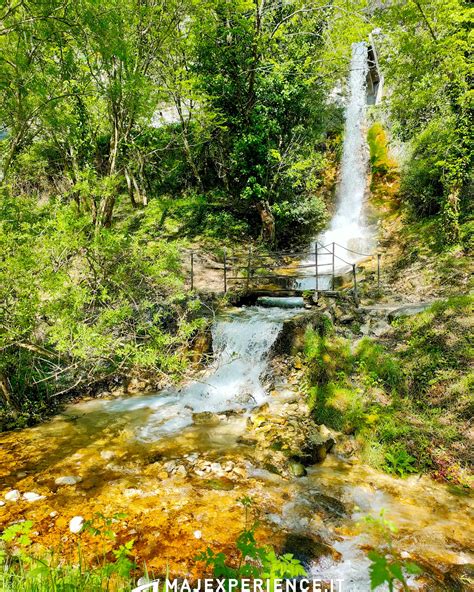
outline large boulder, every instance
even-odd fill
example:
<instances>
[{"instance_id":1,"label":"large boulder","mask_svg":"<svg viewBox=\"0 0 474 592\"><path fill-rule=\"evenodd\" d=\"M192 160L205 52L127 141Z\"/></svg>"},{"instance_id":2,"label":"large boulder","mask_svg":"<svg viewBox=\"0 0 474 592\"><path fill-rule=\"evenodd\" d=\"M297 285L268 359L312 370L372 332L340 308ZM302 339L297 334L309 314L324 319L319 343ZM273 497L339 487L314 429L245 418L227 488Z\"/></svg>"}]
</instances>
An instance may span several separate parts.
<instances>
[{"instance_id":1,"label":"large boulder","mask_svg":"<svg viewBox=\"0 0 474 592\"><path fill-rule=\"evenodd\" d=\"M249 418L247 426L248 432L255 450L255 456L260 466L270 471L286 476L303 477L306 473L305 467L324 461L327 455L333 448L336 442L336 435L323 425L315 424L305 405L301 405L289 415L273 415L260 409L253 412Z\"/></svg>"},{"instance_id":2,"label":"large boulder","mask_svg":"<svg viewBox=\"0 0 474 592\"><path fill-rule=\"evenodd\" d=\"M308 327L322 330L327 322L327 318L320 310L313 310L296 315L291 318L284 321L280 332L272 347L271 351L272 355L293 355L303 350L305 333Z\"/></svg>"},{"instance_id":3,"label":"large boulder","mask_svg":"<svg viewBox=\"0 0 474 592\"><path fill-rule=\"evenodd\" d=\"M391 322L397 319L418 314L426 310L432 306L433 302L432 301L428 302L423 302L410 304L402 306L388 313L388 320Z\"/></svg>"}]
</instances>

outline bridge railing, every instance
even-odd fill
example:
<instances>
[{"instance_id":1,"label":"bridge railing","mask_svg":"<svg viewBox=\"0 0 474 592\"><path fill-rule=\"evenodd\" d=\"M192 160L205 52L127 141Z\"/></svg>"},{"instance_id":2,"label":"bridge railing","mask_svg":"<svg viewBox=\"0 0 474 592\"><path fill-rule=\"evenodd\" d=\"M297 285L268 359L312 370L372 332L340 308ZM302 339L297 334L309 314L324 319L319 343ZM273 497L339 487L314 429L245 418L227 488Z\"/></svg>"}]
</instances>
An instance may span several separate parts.
<instances>
[{"instance_id":1,"label":"bridge railing","mask_svg":"<svg viewBox=\"0 0 474 592\"><path fill-rule=\"evenodd\" d=\"M335 242L324 245L316 242L314 249L298 251L276 251L265 254L254 252L250 246L246 253L229 252L224 247L223 260L223 290L226 294L230 287L242 287L248 291L255 290L262 281L274 281L270 284L272 292L305 291L313 290L317 294L335 290L336 276L350 271L352 278L354 299L358 302L357 265L336 253L336 247L340 250L365 258L376 258L376 275L377 287L380 288L381 272L381 253L365 253L354 250ZM279 287L279 283L314 278L313 288L297 288ZM194 253L191 253L191 289L194 289ZM329 283L331 290L326 287Z\"/></svg>"}]
</instances>

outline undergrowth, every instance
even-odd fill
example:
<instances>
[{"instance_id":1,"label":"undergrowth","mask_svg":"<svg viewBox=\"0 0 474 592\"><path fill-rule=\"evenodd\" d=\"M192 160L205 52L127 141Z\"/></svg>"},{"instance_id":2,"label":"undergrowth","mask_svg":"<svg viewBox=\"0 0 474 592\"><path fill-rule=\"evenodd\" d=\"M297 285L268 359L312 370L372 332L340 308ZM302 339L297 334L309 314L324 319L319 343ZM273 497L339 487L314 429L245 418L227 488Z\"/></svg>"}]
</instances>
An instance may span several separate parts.
<instances>
[{"instance_id":1,"label":"undergrowth","mask_svg":"<svg viewBox=\"0 0 474 592\"><path fill-rule=\"evenodd\" d=\"M329 331L322 334L309 329L305 337L306 376L310 404L316 421L336 430L355 436L361 447L364 459L374 466L399 476L405 476L414 472L431 472L436 478L467 487L468 481L465 468L470 462L469 423L473 413L472 391L474 383L474 374L472 370L472 330L470 316L473 300L471 296L451 298L435 304L423 313L393 322L394 332L385 342L379 343L365 337L352 349L349 341Z\"/></svg>"}]
</instances>

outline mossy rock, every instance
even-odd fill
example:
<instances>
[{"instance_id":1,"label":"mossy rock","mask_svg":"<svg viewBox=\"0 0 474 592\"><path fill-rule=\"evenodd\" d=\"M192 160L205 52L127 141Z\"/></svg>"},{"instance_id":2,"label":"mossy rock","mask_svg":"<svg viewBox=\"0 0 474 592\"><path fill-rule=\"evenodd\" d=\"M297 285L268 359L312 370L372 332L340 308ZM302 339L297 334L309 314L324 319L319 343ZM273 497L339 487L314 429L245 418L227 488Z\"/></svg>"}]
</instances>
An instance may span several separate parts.
<instances>
[{"instance_id":1,"label":"mossy rock","mask_svg":"<svg viewBox=\"0 0 474 592\"><path fill-rule=\"evenodd\" d=\"M205 489L215 490L222 491L228 491L234 489L235 483L231 479L225 478L218 478L210 479L206 480L201 483L201 487Z\"/></svg>"}]
</instances>

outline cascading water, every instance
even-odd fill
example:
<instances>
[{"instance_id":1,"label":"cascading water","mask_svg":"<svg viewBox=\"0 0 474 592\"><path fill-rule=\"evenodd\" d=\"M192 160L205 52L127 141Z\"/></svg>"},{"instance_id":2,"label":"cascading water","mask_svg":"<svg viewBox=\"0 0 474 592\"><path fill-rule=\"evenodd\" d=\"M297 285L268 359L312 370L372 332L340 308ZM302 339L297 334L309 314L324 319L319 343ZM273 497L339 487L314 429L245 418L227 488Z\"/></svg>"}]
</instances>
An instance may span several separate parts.
<instances>
[{"instance_id":1,"label":"cascading water","mask_svg":"<svg viewBox=\"0 0 474 592\"><path fill-rule=\"evenodd\" d=\"M369 253L373 240L373 232L364 219L363 211L367 185L368 153L366 139L366 82L368 70L368 48L364 41L352 45L352 57L348 83L349 95L346 110L346 118L340 183L338 187L336 210L328 229L318 237L311 247L312 252L319 244L318 253L319 263L322 273L332 265L332 251L334 242L335 270L342 270L347 264L355 262L361 257L352 251ZM304 279L297 282L299 289L314 289L314 279ZM330 289L330 275L323 276L319 280L319 289ZM314 262L314 256L303 263L310 264Z\"/></svg>"},{"instance_id":2,"label":"cascading water","mask_svg":"<svg viewBox=\"0 0 474 592\"><path fill-rule=\"evenodd\" d=\"M193 424L193 413L210 412L221 412L234 409L251 408L264 402L267 395L261 380L265 372L268 354L282 326L282 322L298 310L293 311L277 308L250 307L230 314L217 320L212 329L214 360L203 379L191 383L178 392L174 390L163 392L155 396L147 396L122 399L105 403L109 412L130 412L145 408L153 410L144 425L137 428L136 435L139 440L149 442L182 429Z\"/></svg>"},{"instance_id":3,"label":"cascading water","mask_svg":"<svg viewBox=\"0 0 474 592\"><path fill-rule=\"evenodd\" d=\"M364 220L363 209L367 186L368 155L366 137L366 82L368 70L368 50L365 42L353 43L351 66L349 78L349 98L346 111L345 133L341 169L341 179L338 191L338 199L337 208L329 228L320 238L318 242L324 245L334 242L355 251L364 251L370 247L372 232ZM347 260L354 260L350 253L336 246L336 254Z\"/></svg>"}]
</instances>

